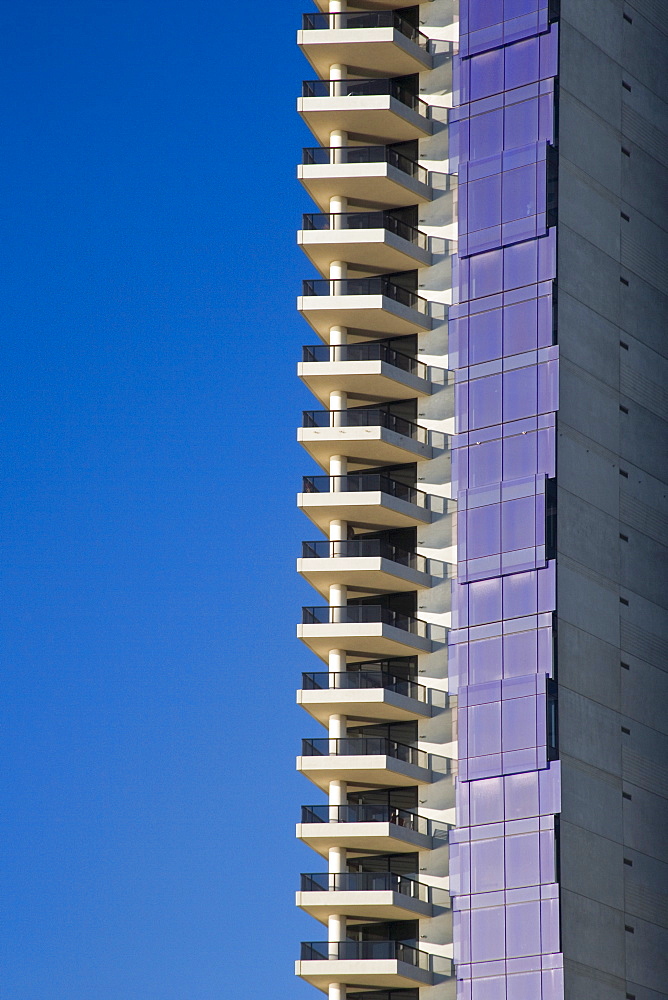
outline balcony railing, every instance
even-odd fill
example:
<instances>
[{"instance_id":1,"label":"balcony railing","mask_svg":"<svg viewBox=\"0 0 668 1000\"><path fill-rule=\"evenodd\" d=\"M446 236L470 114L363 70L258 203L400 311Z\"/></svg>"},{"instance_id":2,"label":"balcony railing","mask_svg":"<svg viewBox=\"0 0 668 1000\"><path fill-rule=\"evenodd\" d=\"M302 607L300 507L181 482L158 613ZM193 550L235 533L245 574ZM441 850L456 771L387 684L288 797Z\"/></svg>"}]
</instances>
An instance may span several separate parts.
<instances>
[{"instance_id":1,"label":"balcony railing","mask_svg":"<svg viewBox=\"0 0 668 1000\"><path fill-rule=\"evenodd\" d=\"M338 607L326 606L306 607L302 608L302 624L318 624L322 625L333 624L371 624L382 623L418 636L426 638L429 626L426 622L398 612L390 610L380 605L347 605Z\"/></svg>"},{"instance_id":2,"label":"balcony railing","mask_svg":"<svg viewBox=\"0 0 668 1000\"><path fill-rule=\"evenodd\" d=\"M427 702L427 688L412 680L376 669L363 669L347 672L310 672L302 674L302 689L307 690L357 690L380 689L391 691L422 702Z\"/></svg>"},{"instance_id":3,"label":"balcony railing","mask_svg":"<svg viewBox=\"0 0 668 1000\"><path fill-rule=\"evenodd\" d=\"M302 281L302 296L366 295L382 295L407 307L415 310L427 316L431 315L430 302L412 290L396 284L383 275L364 278L340 279L307 279Z\"/></svg>"},{"instance_id":4,"label":"balcony railing","mask_svg":"<svg viewBox=\"0 0 668 1000\"><path fill-rule=\"evenodd\" d=\"M429 380L429 367L416 359L395 350L381 343L372 343L367 343L340 345L305 345L302 350L302 361L308 363L326 363L372 361L381 361L401 370L413 374L422 379Z\"/></svg>"},{"instance_id":5,"label":"balcony railing","mask_svg":"<svg viewBox=\"0 0 668 1000\"><path fill-rule=\"evenodd\" d=\"M413 25L403 18L399 13L391 11L379 11L381 12L349 13L307 13L302 15L302 30L323 30L385 28L390 27L397 30L427 52L430 50L429 39Z\"/></svg>"},{"instance_id":6,"label":"balcony railing","mask_svg":"<svg viewBox=\"0 0 668 1000\"><path fill-rule=\"evenodd\" d=\"M425 428L385 410L359 407L343 410L303 411L303 428L364 427L382 427L423 444L428 444L428 432Z\"/></svg>"},{"instance_id":7,"label":"balcony railing","mask_svg":"<svg viewBox=\"0 0 668 1000\"><path fill-rule=\"evenodd\" d=\"M428 510L440 507L436 501L443 501L443 498L433 497L416 488L378 473L355 473L342 476L304 476L302 488L304 493L319 493L380 492Z\"/></svg>"},{"instance_id":8,"label":"balcony railing","mask_svg":"<svg viewBox=\"0 0 668 1000\"><path fill-rule=\"evenodd\" d=\"M304 165L358 164L376 163L386 163L426 185L429 181L428 171L417 163L390 146L375 145L373 146L317 147L304 148L302 160Z\"/></svg>"},{"instance_id":9,"label":"balcony railing","mask_svg":"<svg viewBox=\"0 0 668 1000\"><path fill-rule=\"evenodd\" d=\"M383 229L412 244L426 251L430 248L427 235L387 211L375 211L373 212L313 213L303 214L302 229L309 231L342 231L376 229Z\"/></svg>"},{"instance_id":10,"label":"balcony railing","mask_svg":"<svg viewBox=\"0 0 668 1000\"><path fill-rule=\"evenodd\" d=\"M395 941L345 941L336 943L330 942L301 942L301 961L309 961L338 960L343 961L366 960L394 960L406 963L427 971L431 971L431 955L403 942Z\"/></svg>"},{"instance_id":11,"label":"balcony railing","mask_svg":"<svg viewBox=\"0 0 668 1000\"><path fill-rule=\"evenodd\" d=\"M353 803L339 806L330 806L326 804L302 806L301 815L301 824L358 823L387 823L425 835L429 833L428 819L411 811L381 804L361 804Z\"/></svg>"},{"instance_id":12,"label":"balcony railing","mask_svg":"<svg viewBox=\"0 0 668 1000\"><path fill-rule=\"evenodd\" d=\"M413 90L402 82L400 78L376 78L363 80L353 79L315 80L304 81L302 87L302 98L309 98L389 96L424 118L429 119L432 113L428 104L417 96Z\"/></svg>"},{"instance_id":13,"label":"balcony railing","mask_svg":"<svg viewBox=\"0 0 668 1000\"><path fill-rule=\"evenodd\" d=\"M347 540L326 540L302 541L302 558L383 558L423 573L428 573L428 559L422 555L398 547L383 539L378 538L368 539L361 539Z\"/></svg>"},{"instance_id":14,"label":"balcony railing","mask_svg":"<svg viewBox=\"0 0 668 1000\"><path fill-rule=\"evenodd\" d=\"M331 874L325 873L301 874L301 883L300 888L302 892L343 891L392 891L411 898L429 902L429 887L420 882L415 878L393 873L386 872L360 873L352 872L350 873Z\"/></svg>"},{"instance_id":15,"label":"balcony railing","mask_svg":"<svg viewBox=\"0 0 668 1000\"><path fill-rule=\"evenodd\" d=\"M373 737L352 736L340 738L330 738L302 739L302 756L386 756L429 770L429 754L415 747L400 743L385 737Z\"/></svg>"}]
</instances>

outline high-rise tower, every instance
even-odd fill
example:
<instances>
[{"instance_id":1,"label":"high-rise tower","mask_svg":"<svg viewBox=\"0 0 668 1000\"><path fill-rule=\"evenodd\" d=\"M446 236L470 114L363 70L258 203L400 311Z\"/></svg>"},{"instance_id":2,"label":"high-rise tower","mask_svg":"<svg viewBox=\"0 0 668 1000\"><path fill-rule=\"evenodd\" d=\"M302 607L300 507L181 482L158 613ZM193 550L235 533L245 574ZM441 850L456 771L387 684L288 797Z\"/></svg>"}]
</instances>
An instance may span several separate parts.
<instances>
[{"instance_id":1,"label":"high-rise tower","mask_svg":"<svg viewBox=\"0 0 668 1000\"><path fill-rule=\"evenodd\" d=\"M305 281L298 307L320 342L304 348L299 373L322 407L305 413L298 438L321 471L306 477L297 502L321 536L304 544L298 568L321 598L304 612L298 634L319 659L304 677L297 700L323 730L304 741L297 766L319 791L320 803L304 806L297 834L320 858L317 872L304 874L296 902L324 926L318 941L304 942L296 972L334 1000L659 1000L668 996L668 555L668 397L663 385L668 373L668 6L657 0L432 0L411 6L389 0L317 0L318 11L304 15L299 42L316 78L305 83L298 108L319 144L304 151L299 177L318 210L305 216L298 241L321 277Z\"/></svg>"}]
</instances>

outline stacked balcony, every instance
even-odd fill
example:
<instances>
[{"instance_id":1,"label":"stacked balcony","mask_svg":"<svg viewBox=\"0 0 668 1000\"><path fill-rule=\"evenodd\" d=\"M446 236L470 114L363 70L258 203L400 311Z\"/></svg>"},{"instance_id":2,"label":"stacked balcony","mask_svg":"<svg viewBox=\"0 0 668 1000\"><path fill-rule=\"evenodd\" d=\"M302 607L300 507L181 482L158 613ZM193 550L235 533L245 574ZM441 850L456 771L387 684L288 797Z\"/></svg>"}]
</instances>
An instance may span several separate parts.
<instances>
[{"instance_id":1,"label":"stacked balcony","mask_svg":"<svg viewBox=\"0 0 668 1000\"><path fill-rule=\"evenodd\" d=\"M304 674L296 700L324 731L303 741L296 767L326 800L303 808L296 835L327 863L302 876L296 904L327 927L326 940L303 942L296 973L335 1000L363 995L367 1000L417 1000L417 989L439 982L450 973L447 963L419 947L418 920L431 918L439 909L420 874L419 857L443 843L443 834L420 810L420 794L449 773L448 760L419 746L418 726L445 709L443 693L420 683L417 658L441 649L446 635L420 617L419 600L448 577L448 567L418 551L417 530L451 514L452 501L418 488L420 464L435 458L442 445L421 421L418 405L448 385L448 373L420 360L418 340L445 319L445 309L422 295L419 274L435 262L431 236L419 227L420 209L434 197L431 175L419 161L419 141L435 131L430 109L420 96L420 74L433 68L432 44L419 28L418 8L390 0L371 0L357 10L338 0L322 1L303 19L298 41L318 79L305 81L297 109L320 145L305 149L297 174L317 209L304 215L297 239L316 276L304 280L297 308L320 341L304 347L298 374L319 404L304 412L297 439L322 472L305 476L297 503L323 537L304 540L296 568L319 597L303 610L296 634L321 663Z\"/></svg>"}]
</instances>

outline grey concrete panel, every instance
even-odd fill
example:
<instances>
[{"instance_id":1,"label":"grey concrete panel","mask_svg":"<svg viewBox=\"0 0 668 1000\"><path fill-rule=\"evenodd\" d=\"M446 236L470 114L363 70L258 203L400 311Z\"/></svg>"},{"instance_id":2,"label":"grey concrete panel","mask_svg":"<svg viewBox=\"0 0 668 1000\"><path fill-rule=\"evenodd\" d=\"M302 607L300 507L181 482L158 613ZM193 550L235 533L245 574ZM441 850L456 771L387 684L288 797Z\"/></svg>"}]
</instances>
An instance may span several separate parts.
<instances>
[{"instance_id":1,"label":"grey concrete panel","mask_svg":"<svg viewBox=\"0 0 668 1000\"><path fill-rule=\"evenodd\" d=\"M619 385L620 350L619 346L620 332L617 324L608 320L573 297L565 288L560 294L558 306L559 349L561 358L567 358L575 365L617 391Z\"/></svg>"},{"instance_id":2,"label":"grey concrete panel","mask_svg":"<svg viewBox=\"0 0 668 1000\"><path fill-rule=\"evenodd\" d=\"M622 772L621 745L621 730L618 714L560 685L559 694L559 739L561 751L607 773L621 778Z\"/></svg>"},{"instance_id":3,"label":"grey concrete panel","mask_svg":"<svg viewBox=\"0 0 668 1000\"><path fill-rule=\"evenodd\" d=\"M661 732L668 734L668 713L666 709L668 702L668 663L666 672L626 653L620 658L628 664L629 669L620 668L621 690L621 708L626 718L632 722L641 720Z\"/></svg>"},{"instance_id":4,"label":"grey concrete panel","mask_svg":"<svg viewBox=\"0 0 668 1000\"><path fill-rule=\"evenodd\" d=\"M622 795L622 784L620 779L601 772L594 768L568 758L564 755L562 759L562 821L590 831L604 838L621 844L623 840Z\"/></svg>"},{"instance_id":5,"label":"grey concrete panel","mask_svg":"<svg viewBox=\"0 0 668 1000\"><path fill-rule=\"evenodd\" d=\"M600 117L619 130L621 123L621 101L620 96L621 72L619 64L568 22L569 13L564 12L560 28L561 49L560 56L560 83L562 88L574 95ZM569 0L568 6L573 11L578 7L594 8L594 4L583 4L577 0Z\"/></svg>"},{"instance_id":6,"label":"grey concrete panel","mask_svg":"<svg viewBox=\"0 0 668 1000\"><path fill-rule=\"evenodd\" d=\"M563 888L619 910L624 909L623 872L623 850L620 844L568 823L562 819L560 830L561 864L561 884Z\"/></svg>"},{"instance_id":7,"label":"grey concrete panel","mask_svg":"<svg viewBox=\"0 0 668 1000\"><path fill-rule=\"evenodd\" d=\"M628 918L635 932L626 934L626 973L628 978L641 983L654 990L666 989L668 982L668 929L634 918Z\"/></svg>"},{"instance_id":8,"label":"grey concrete panel","mask_svg":"<svg viewBox=\"0 0 668 1000\"><path fill-rule=\"evenodd\" d=\"M564 954L574 961L602 971L609 975L621 978L625 977L624 949L625 943L624 916L621 910L605 906L587 897L564 889L561 894L562 904L562 941Z\"/></svg>"},{"instance_id":9,"label":"grey concrete panel","mask_svg":"<svg viewBox=\"0 0 668 1000\"><path fill-rule=\"evenodd\" d=\"M619 518L619 470L615 453L609 450L594 450L592 441L580 434L574 433L573 429L560 421L558 443L558 483L565 491L588 500L591 505L614 518Z\"/></svg>"},{"instance_id":10,"label":"grey concrete panel","mask_svg":"<svg viewBox=\"0 0 668 1000\"><path fill-rule=\"evenodd\" d=\"M613 581L619 579L620 569L618 520L577 496L563 489L558 489L557 501L558 517L558 552L567 555Z\"/></svg>"},{"instance_id":11,"label":"grey concrete panel","mask_svg":"<svg viewBox=\"0 0 668 1000\"><path fill-rule=\"evenodd\" d=\"M562 620L559 625L558 638L558 671L559 685L569 689L615 712L620 710L622 681L619 648L605 642L589 633L575 627Z\"/></svg>"}]
</instances>

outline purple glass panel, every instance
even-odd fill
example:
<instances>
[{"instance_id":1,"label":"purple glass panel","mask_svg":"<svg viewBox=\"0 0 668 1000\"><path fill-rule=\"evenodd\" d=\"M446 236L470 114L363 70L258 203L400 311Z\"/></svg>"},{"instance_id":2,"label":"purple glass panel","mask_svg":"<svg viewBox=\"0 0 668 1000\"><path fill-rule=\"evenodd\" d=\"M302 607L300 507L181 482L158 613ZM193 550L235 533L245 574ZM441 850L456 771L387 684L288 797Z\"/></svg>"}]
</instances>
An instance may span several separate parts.
<instances>
[{"instance_id":1,"label":"purple glass panel","mask_svg":"<svg viewBox=\"0 0 668 1000\"><path fill-rule=\"evenodd\" d=\"M504 674L506 678L521 676L535 672L537 668L537 634L534 630L516 633L504 636L503 641L503 652Z\"/></svg>"},{"instance_id":2,"label":"purple glass panel","mask_svg":"<svg viewBox=\"0 0 668 1000\"><path fill-rule=\"evenodd\" d=\"M541 954L540 905L539 901L506 906L506 945L508 958Z\"/></svg>"},{"instance_id":3,"label":"purple glass panel","mask_svg":"<svg viewBox=\"0 0 668 1000\"><path fill-rule=\"evenodd\" d=\"M541 972L537 971L508 976L507 987L506 1000L541 1000L542 995L541 990Z\"/></svg>"},{"instance_id":4,"label":"purple glass panel","mask_svg":"<svg viewBox=\"0 0 668 1000\"><path fill-rule=\"evenodd\" d=\"M510 889L525 886L538 886L541 882L539 839L540 835L536 833L505 837L506 887Z\"/></svg>"},{"instance_id":5,"label":"purple glass panel","mask_svg":"<svg viewBox=\"0 0 668 1000\"><path fill-rule=\"evenodd\" d=\"M504 114L504 148L508 149L522 146L538 141L539 136L538 109L535 101L525 101L506 107Z\"/></svg>"},{"instance_id":6,"label":"purple glass panel","mask_svg":"<svg viewBox=\"0 0 668 1000\"><path fill-rule=\"evenodd\" d=\"M507 248L504 252L503 273L503 281L506 288L522 287L536 282L538 275L538 264L537 247L535 241L531 241Z\"/></svg>"},{"instance_id":7,"label":"purple glass panel","mask_svg":"<svg viewBox=\"0 0 668 1000\"><path fill-rule=\"evenodd\" d=\"M504 53L502 49L498 49L477 55L470 60L470 100L476 100L504 90Z\"/></svg>"},{"instance_id":8,"label":"purple glass panel","mask_svg":"<svg viewBox=\"0 0 668 1000\"><path fill-rule=\"evenodd\" d=\"M490 840L475 841L471 845L471 891L475 893L504 889L504 842L502 838Z\"/></svg>"},{"instance_id":9,"label":"purple glass panel","mask_svg":"<svg viewBox=\"0 0 668 1000\"><path fill-rule=\"evenodd\" d=\"M501 679L503 667L502 656L502 640L500 636L474 642L469 645L469 683L474 684Z\"/></svg>"},{"instance_id":10,"label":"purple glass panel","mask_svg":"<svg viewBox=\"0 0 668 1000\"><path fill-rule=\"evenodd\" d=\"M486 485L500 480L502 469L502 442L498 440L474 445L469 451L469 486L474 487Z\"/></svg>"},{"instance_id":11,"label":"purple glass panel","mask_svg":"<svg viewBox=\"0 0 668 1000\"><path fill-rule=\"evenodd\" d=\"M472 981L472 1000L506 1000L506 995L505 978L501 977L477 979Z\"/></svg>"},{"instance_id":12,"label":"purple glass panel","mask_svg":"<svg viewBox=\"0 0 668 1000\"><path fill-rule=\"evenodd\" d=\"M509 775L505 780L505 812L507 820L520 819L539 815L539 779L536 773Z\"/></svg>"},{"instance_id":13,"label":"purple glass panel","mask_svg":"<svg viewBox=\"0 0 668 1000\"><path fill-rule=\"evenodd\" d=\"M476 825L482 825L502 821L504 817L504 780L501 776L488 779L472 782L470 786L470 806L471 824ZM536 793L536 805L537 803L537 791Z\"/></svg>"},{"instance_id":14,"label":"purple glass panel","mask_svg":"<svg viewBox=\"0 0 668 1000\"><path fill-rule=\"evenodd\" d=\"M535 519L536 515L534 498L524 498L504 503L501 508L503 550L508 551L534 545L535 541L536 526ZM544 504L544 500L540 501Z\"/></svg>"},{"instance_id":15,"label":"purple glass panel","mask_svg":"<svg viewBox=\"0 0 668 1000\"><path fill-rule=\"evenodd\" d=\"M473 707L468 710L468 756L475 757L498 753L501 748L501 705L492 703Z\"/></svg>"},{"instance_id":16,"label":"purple glass panel","mask_svg":"<svg viewBox=\"0 0 668 1000\"><path fill-rule=\"evenodd\" d=\"M503 283L503 251L499 249L476 256L470 262L470 293L472 297L478 298L493 294L501 290Z\"/></svg>"},{"instance_id":17,"label":"purple glass panel","mask_svg":"<svg viewBox=\"0 0 668 1000\"><path fill-rule=\"evenodd\" d=\"M467 200L468 210L468 231L482 230L499 222L501 218L501 176L497 174L473 181L468 184Z\"/></svg>"},{"instance_id":18,"label":"purple glass panel","mask_svg":"<svg viewBox=\"0 0 668 1000\"><path fill-rule=\"evenodd\" d=\"M534 698L519 698L502 702L502 747L505 752L538 746L536 728L536 706Z\"/></svg>"},{"instance_id":19,"label":"purple glass panel","mask_svg":"<svg viewBox=\"0 0 668 1000\"><path fill-rule=\"evenodd\" d=\"M502 352L502 332L503 328L502 319L503 315L500 310L491 310L470 316L469 325L469 364L476 364L500 357Z\"/></svg>"},{"instance_id":20,"label":"purple glass panel","mask_svg":"<svg viewBox=\"0 0 668 1000\"><path fill-rule=\"evenodd\" d=\"M508 618L519 617L536 613L537 593L535 572L513 574L503 579L503 601L504 617Z\"/></svg>"},{"instance_id":21,"label":"purple glass panel","mask_svg":"<svg viewBox=\"0 0 668 1000\"><path fill-rule=\"evenodd\" d=\"M491 505L486 507L476 508L467 512L467 558L473 558L500 552L501 540L501 510L500 505Z\"/></svg>"},{"instance_id":22,"label":"purple glass panel","mask_svg":"<svg viewBox=\"0 0 668 1000\"><path fill-rule=\"evenodd\" d=\"M503 313L503 343L505 356L526 352L537 348L537 311L535 299L530 299L525 301L505 306Z\"/></svg>"},{"instance_id":23,"label":"purple glass panel","mask_svg":"<svg viewBox=\"0 0 668 1000\"><path fill-rule=\"evenodd\" d=\"M494 424L500 423L502 418L502 376L498 375L482 379L472 380L469 384L469 428L488 426Z\"/></svg>"},{"instance_id":24,"label":"purple glass panel","mask_svg":"<svg viewBox=\"0 0 668 1000\"><path fill-rule=\"evenodd\" d=\"M481 624L487 622L499 621L502 616L502 580L487 580L475 582L468 585L470 625Z\"/></svg>"},{"instance_id":25,"label":"purple glass panel","mask_svg":"<svg viewBox=\"0 0 668 1000\"><path fill-rule=\"evenodd\" d=\"M511 44L505 48L505 88L509 89L523 86L536 80L540 79L540 60L539 39L533 38Z\"/></svg>"},{"instance_id":26,"label":"purple glass panel","mask_svg":"<svg viewBox=\"0 0 668 1000\"><path fill-rule=\"evenodd\" d=\"M503 206L502 217L504 221L526 218L537 213L536 192L536 165L520 167L514 170L508 171L503 175Z\"/></svg>"},{"instance_id":27,"label":"purple glass panel","mask_svg":"<svg viewBox=\"0 0 668 1000\"><path fill-rule=\"evenodd\" d=\"M504 17L504 4L503 0L469 0L468 9L468 23L467 30L472 31L494 25L502 21Z\"/></svg>"},{"instance_id":28,"label":"purple glass panel","mask_svg":"<svg viewBox=\"0 0 668 1000\"><path fill-rule=\"evenodd\" d=\"M487 961L505 957L505 908L501 906L479 909L471 912L471 940L472 954L476 956L476 961Z\"/></svg>"},{"instance_id":29,"label":"purple glass panel","mask_svg":"<svg viewBox=\"0 0 668 1000\"><path fill-rule=\"evenodd\" d=\"M501 108L492 112L472 118L470 123L469 154L472 160L484 158L501 152L504 145L504 113Z\"/></svg>"}]
</instances>

